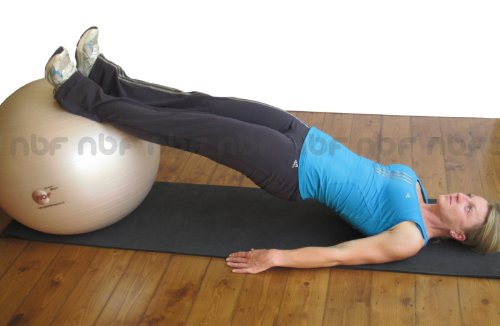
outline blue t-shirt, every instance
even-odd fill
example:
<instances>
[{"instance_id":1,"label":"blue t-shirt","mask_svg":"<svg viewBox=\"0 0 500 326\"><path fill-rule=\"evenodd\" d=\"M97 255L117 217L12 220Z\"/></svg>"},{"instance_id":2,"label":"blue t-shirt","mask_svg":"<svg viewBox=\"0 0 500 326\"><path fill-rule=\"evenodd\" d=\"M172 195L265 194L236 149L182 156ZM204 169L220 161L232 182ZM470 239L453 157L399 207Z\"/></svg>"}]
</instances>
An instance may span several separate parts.
<instances>
[{"instance_id":1,"label":"blue t-shirt","mask_svg":"<svg viewBox=\"0 0 500 326\"><path fill-rule=\"evenodd\" d=\"M305 138L299 161L299 189L302 199L315 199L332 209L356 229L368 236L381 233L404 221L412 221L418 226L427 245L428 237L421 212L416 186L417 181L420 184L424 201L428 204L428 199L422 184L412 169L404 165L396 164L385 166L358 155L353 152L327 134L316 128L312 127Z\"/></svg>"}]
</instances>

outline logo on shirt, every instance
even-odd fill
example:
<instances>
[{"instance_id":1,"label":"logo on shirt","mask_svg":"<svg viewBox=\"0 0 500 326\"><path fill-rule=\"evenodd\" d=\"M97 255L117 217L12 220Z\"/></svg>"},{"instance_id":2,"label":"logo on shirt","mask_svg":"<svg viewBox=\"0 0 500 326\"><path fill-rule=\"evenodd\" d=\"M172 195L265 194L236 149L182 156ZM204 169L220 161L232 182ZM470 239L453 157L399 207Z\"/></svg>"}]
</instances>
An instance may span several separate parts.
<instances>
[{"instance_id":1,"label":"logo on shirt","mask_svg":"<svg viewBox=\"0 0 500 326\"><path fill-rule=\"evenodd\" d=\"M411 198L411 197L410 193L406 193L405 197L406 199Z\"/></svg>"},{"instance_id":2,"label":"logo on shirt","mask_svg":"<svg viewBox=\"0 0 500 326\"><path fill-rule=\"evenodd\" d=\"M376 167L374 171L383 177L391 179L396 179L413 185L414 183L412 176L405 172L397 171L392 171L387 168Z\"/></svg>"},{"instance_id":3,"label":"logo on shirt","mask_svg":"<svg viewBox=\"0 0 500 326\"><path fill-rule=\"evenodd\" d=\"M292 165L292 168L298 168L298 161L296 160L295 159Z\"/></svg>"}]
</instances>

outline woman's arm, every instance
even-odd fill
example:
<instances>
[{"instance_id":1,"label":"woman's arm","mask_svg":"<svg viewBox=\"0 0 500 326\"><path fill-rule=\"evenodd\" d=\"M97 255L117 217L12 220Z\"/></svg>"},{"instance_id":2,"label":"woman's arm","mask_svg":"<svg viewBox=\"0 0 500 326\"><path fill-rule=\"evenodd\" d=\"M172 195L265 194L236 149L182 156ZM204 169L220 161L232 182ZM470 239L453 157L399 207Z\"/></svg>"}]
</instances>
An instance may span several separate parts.
<instances>
[{"instance_id":1,"label":"woman's arm","mask_svg":"<svg viewBox=\"0 0 500 326\"><path fill-rule=\"evenodd\" d=\"M424 246L424 241L416 225L412 222L402 222L390 230L374 236L345 242L332 247L308 247L290 250L253 250L246 252L233 253L226 260L228 266L233 268L233 272L240 273L257 273L278 266L284 267L305 268L325 267L343 265L376 264L404 259L414 255Z\"/></svg>"}]
</instances>

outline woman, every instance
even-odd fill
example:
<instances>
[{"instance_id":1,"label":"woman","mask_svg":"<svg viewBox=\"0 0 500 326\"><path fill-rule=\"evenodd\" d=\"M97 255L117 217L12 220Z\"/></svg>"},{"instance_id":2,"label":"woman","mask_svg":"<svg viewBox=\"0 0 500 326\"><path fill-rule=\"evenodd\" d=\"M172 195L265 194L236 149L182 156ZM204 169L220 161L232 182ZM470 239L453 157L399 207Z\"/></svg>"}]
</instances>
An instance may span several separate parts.
<instances>
[{"instance_id":1,"label":"woman","mask_svg":"<svg viewBox=\"0 0 500 326\"><path fill-rule=\"evenodd\" d=\"M143 139L197 153L242 172L263 189L280 198L288 200L315 199L331 208L368 237L329 247L309 247L291 250L253 250L231 254L226 261L235 273L257 273L275 266L305 268L390 262L414 256L430 239L438 237L453 238L481 252L496 252L500 250L500 205L489 204L483 197L459 193L439 196L436 204L429 204L425 191L417 176L409 167L400 164L385 166L357 155L325 133L302 122L287 112L265 104L234 98L214 97L196 92L186 92L129 78L120 67L108 60L100 53L97 41L98 29L91 26L80 38L76 50L77 68L71 62L67 49L59 48L49 60L45 70L47 79L55 88L54 96L63 107L70 112L101 122L112 123Z\"/></svg>"}]
</instances>

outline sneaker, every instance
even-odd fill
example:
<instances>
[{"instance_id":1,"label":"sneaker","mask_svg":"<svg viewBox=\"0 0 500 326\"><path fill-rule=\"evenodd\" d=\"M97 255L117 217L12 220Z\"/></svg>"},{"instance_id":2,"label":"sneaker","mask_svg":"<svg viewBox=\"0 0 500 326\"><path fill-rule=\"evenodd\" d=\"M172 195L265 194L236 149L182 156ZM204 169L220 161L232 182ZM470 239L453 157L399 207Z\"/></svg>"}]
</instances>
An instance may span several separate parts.
<instances>
[{"instance_id":1,"label":"sneaker","mask_svg":"<svg viewBox=\"0 0 500 326\"><path fill-rule=\"evenodd\" d=\"M45 67L45 78L56 88L62 85L72 75L77 71L75 66L71 60L68 52L65 48L61 46L54 53L48 61Z\"/></svg>"},{"instance_id":2,"label":"sneaker","mask_svg":"<svg viewBox=\"0 0 500 326\"><path fill-rule=\"evenodd\" d=\"M75 55L78 69L83 75L88 76L92 68L95 61L100 54L98 42L98 28L94 26L89 28L83 33L78 42Z\"/></svg>"}]
</instances>

